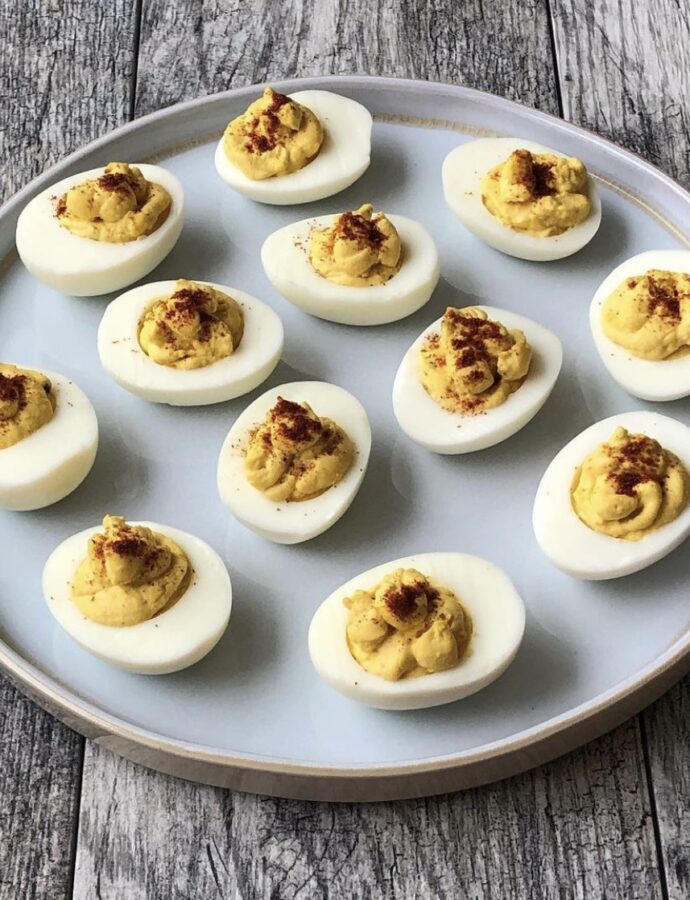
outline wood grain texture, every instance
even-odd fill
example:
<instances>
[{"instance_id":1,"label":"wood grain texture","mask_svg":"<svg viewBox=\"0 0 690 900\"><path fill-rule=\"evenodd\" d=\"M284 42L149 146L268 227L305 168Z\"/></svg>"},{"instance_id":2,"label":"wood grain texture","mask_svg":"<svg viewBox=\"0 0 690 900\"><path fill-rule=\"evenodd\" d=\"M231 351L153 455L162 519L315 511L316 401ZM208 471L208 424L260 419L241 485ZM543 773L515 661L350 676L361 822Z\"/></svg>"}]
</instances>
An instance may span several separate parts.
<instances>
[{"instance_id":1,"label":"wood grain texture","mask_svg":"<svg viewBox=\"0 0 690 900\"><path fill-rule=\"evenodd\" d=\"M653 796L669 899L674 900L686 900L690 895L690 768L690 678L687 678L642 714L653 787Z\"/></svg>"},{"instance_id":2,"label":"wood grain texture","mask_svg":"<svg viewBox=\"0 0 690 900\"><path fill-rule=\"evenodd\" d=\"M0 899L9 900L62 900L67 894L71 880L75 824L78 811L83 739L32 704L3 679L0 683L0 826Z\"/></svg>"},{"instance_id":3,"label":"wood grain texture","mask_svg":"<svg viewBox=\"0 0 690 900\"><path fill-rule=\"evenodd\" d=\"M128 118L134 56L134 9L128 0L113 0L101 9L88 0L24 0L20 3L0 3L0 32L3 36L3 52L0 56L0 198L5 199L51 163ZM70 892L80 785L83 740L17 693L6 681L0 679L0 899L7 900L63 900Z\"/></svg>"},{"instance_id":4,"label":"wood grain texture","mask_svg":"<svg viewBox=\"0 0 690 900\"><path fill-rule=\"evenodd\" d=\"M91 745L87 746L75 882L76 900L150 897L166 890L170 897L285 898L353 897L462 898L653 898L662 897L639 728L634 722L565 759L505 783L452 796L384 805L334 806L246 796L187 784L146 772ZM553 112L559 110L545 3L434 2L425 4L381 2L375 7L365 2L203 3L144 0L136 101L138 115L183 99L243 84L297 74L367 72L465 82Z\"/></svg>"},{"instance_id":5,"label":"wood grain texture","mask_svg":"<svg viewBox=\"0 0 690 900\"><path fill-rule=\"evenodd\" d=\"M661 900L646 791L638 784L641 761L637 730L633 722L578 753L520 778L450 796L386 804L351 805L311 804L242 795L193 785L144 771L90 744L85 765L80 838L75 881L75 900L135 900L163 896L172 900L201 897L301 900L380 898L535 900L601 899Z\"/></svg>"},{"instance_id":6,"label":"wood grain texture","mask_svg":"<svg viewBox=\"0 0 690 900\"><path fill-rule=\"evenodd\" d=\"M636 151L690 188L690 7L681 0L597 0L552 0L554 35L565 116ZM690 892L690 677L685 680L643 714L649 768L651 773L668 894L670 900L686 900Z\"/></svg>"},{"instance_id":7,"label":"wood grain texture","mask_svg":"<svg viewBox=\"0 0 690 900\"><path fill-rule=\"evenodd\" d=\"M573 0L551 0L555 42L565 117L589 127L636 151L685 183L690 185L690 11L685 0Z\"/></svg>"},{"instance_id":8,"label":"wood grain texture","mask_svg":"<svg viewBox=\"0 0 690 900\"><path fill-rule=\"evenodd\" d=\"M0 125L2 166L0 170L0 194L6 197L48 166L98 135L104 134L129 117L134 63L135 5L128 0L112 0L102 5L86 0L23 0L19 3L0 3L0 32L3 36L3 52L0 62Z\"/></svg>"},{"instance_id":9,"label":"wood grain texture","mask_svg":"<svg viewBox=\"0 0 690 900\"><path fill-rule=\"evenodd\" d=\"M201 4L195 0L144 0L136 104L137 115L186 99L260 81L289 77L330 74L373 74L462 83L500 94L550 112L558 112L546 0L522 0L518 3L501 0L383 0L373 3L362 0L209 0Z\"/></svg>"}]
</instances>

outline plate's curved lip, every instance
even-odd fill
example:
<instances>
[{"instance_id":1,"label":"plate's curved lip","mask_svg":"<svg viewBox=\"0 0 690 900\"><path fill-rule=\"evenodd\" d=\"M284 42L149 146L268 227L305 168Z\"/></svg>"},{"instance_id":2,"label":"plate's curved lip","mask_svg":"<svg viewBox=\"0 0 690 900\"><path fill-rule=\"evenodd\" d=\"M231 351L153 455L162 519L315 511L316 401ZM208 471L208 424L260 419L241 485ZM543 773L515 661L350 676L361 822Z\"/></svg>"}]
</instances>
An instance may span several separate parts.
<instances>
[{"instance_id":1,"label":"plate's curved lip","mask_svg":"<svg viewBox=\"0 0 690 900\"><path fill-rule=\"evenodd\" d=\"M663 679L664 674L678 665L690 651L690 633L677 640L659 657L636 674L625 679L592 700L506 738L454 754L400 763L372 763L362 766L339 767L310 763L296 763L258 755L236 756L196 744L165 737L128 723L79 698L73 691L64 688L54 679L43 673L0 640L0 667L35 695L55 706L81 723L156 751L162 751L178 758L241 769L304 777L339 779L372 779L390 776L420 775L467 766L509 755L543 741L597 716L601 712L621 704L644 687Z\"/></svg>"},{"instance_id":2,"label":"plate's curved lip","mask_svg":"<svg viewBox=\"0 0 690 900\"><path fill-rule=\"evenodd\" d=\"M300 90L352 85L366 87L384 92L389 89L400 90L412 93L424 91L441 96L451 94L488 106L516 111L525 119L549 124L558 130L572 134L594 145L604 145L633 164L646 170L686 202L690 202L690 193L673 178L635 152L619 146L609 139L581 126L576 125L549 113L470 87L448 83L381 76L357 75L326 75L272 81L282 91L289 92ZM264 84L252 84L181 102L147 114L124 124L93 140L54 164L8 198L0 208L0 216L4 216L26 202L36 192L51 183L60 173L93 151L107 147L112 140L143 129L162 121L175 118L189 111L220 102L224 99L250 97L262 88Z\"/></svg>"},{"instance_id":3,"label":"plate's curved lip","mask_svg":"<svg viewBox=\"0 0 690 900\"><path fill-rule=\"evenodd\" d=\"M344 767L284 761L256 755L238 756L155 734L102 711L42 672L0 639L0 667L31 694L84 726L178 758L241 770L270 773L287 777L340 780L361 780L420 775L464 768L476 763L494 761L528 747L534 747L593 719L604 711L626 706L626 701L644 689L664 682L664 675L678 669L690 652L690 635L689 631L674 641L668 649L641 670L589 701L509 737L454 754L402 763L386 763ZM371 76L336 76L332 75L277 81L276 86L287 92L301 89L346 86L359 86L384 92L392 90L414 93L419 91L465 99L494 108L512 110L528 121L545 123L559 131L571 134L591 145L603 146L653 178L690 208L690 193L669 176L641 157L592 132L551 115L475 89L444 83ZM114 139L143 130L161 121L172 120L190 110L255 94L262 85L251 85L184 102L155 112L121 126L82 147L48 169L8 199L0 209L0 220L7 218L86 155L106 146Z\"/></svg>"}]
</instances>

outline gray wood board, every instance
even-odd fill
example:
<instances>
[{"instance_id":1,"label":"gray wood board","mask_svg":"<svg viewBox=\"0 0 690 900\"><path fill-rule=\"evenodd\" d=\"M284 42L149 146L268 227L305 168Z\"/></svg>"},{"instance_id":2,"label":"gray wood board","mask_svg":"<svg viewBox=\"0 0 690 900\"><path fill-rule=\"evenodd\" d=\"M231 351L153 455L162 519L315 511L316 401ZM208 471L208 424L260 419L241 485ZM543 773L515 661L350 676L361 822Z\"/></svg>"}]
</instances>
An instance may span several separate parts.
<instances>
[{"instance_id":1,"label":"gray wood board","mask_svg":"<svg viewBox=\"0 0 690 900\"><path fill-rule=\"evenodd\" d=\"M535 771L503 783L447 797L385 805L336 806L252 797L180 782L133 766L91 744L86 744L74 887L75 898L204 897L380 897L678 898L688 895L688 850L681 838L688 826L687 682L644 714L644 734L635 720L582 750ZM3 189L11 192L55 159L127 118L130 107L139 115L184 99L264 79L335 72L385 74L470 84L557 114L560 97L566 116L612 136L687 179L688 22L676 0L605 2L552 2L552 22L546 0L520 3L436 0L427 3L308 0L243 2L143 0L137 72L136 5L122 0L99 8L85 0L48 4L37 1L0 10L9 49L0 65ZM0 898L67 896L82 741L6 688L1 727ZM657 840L667 861L667 873L658 868ZM560 80L554 67L553 46L560 62ZM38 787L27 800L27 782Z\"/></svg>"},{"instance_id":2,"label":"gray wood board","mask_svg":"<svg viewBox=\"0 0 690 900\"><path fill-rule=\"evenodd\" d=\"M168 897L173 900L195 897L365 900L385 897L445 900L540 898L618 898L661 899L646 789L639 784L641 761L637 728L632 723L580 751L524 776L454 795L385 804L337 805L261 798L197 786L145 771L93 746L87 748L74 900Z\"/></svg>"}]
</instances>

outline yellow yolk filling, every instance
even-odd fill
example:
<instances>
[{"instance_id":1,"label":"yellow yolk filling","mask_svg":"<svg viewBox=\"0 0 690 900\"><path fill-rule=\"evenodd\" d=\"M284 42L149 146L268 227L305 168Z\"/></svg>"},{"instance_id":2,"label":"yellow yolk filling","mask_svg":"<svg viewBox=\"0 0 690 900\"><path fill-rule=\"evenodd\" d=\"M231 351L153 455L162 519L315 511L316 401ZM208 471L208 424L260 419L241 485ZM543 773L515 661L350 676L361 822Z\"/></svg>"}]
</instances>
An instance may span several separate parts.
<instances>
[{"instance_id":1,"label":"yellow yolk filling","mask_svg":"<svg viewBox=\"0 0 690 900\"><path fill-rule=\"evenodd\" d=\"M344 213L335 217L331 227L314 231L311 236L310 253L311 264L317 273L335 284L359 287L384 284L398 272L402 264L402 244L396 228L382 212L374 214L372 204L365 204L355 211Z\"/></svg>"},{"instance_id":2,"label":"yellow yolk filling","mask_svg":"<svg viewBox=\"0 0 690 900\"><path fill-rule=\"evenodd\" d=\"M419 356L419 377L424 388L439 405L451 412L463 414L477 413L500 405L522 385L529 372L533 352L521 330L507 330L501 323L491 320L482 309L471 307L457 309L449 307L444 314L440 333L430 335L423 344Z\"/></svg>"},{"instance_id":3,"label":"yellow yolk filling","mask_svg":"<svg viewBox=\"0 0 690 900\"><path fill-rule=\"evenodd\" d=\"M481 184L482 199L486 209L504 225L516 231L539 237L548 237L561 234L585 220L590 214L591 204L588 194L588 178L585 166L579 159L546 154L534 154L524 149L517 149L506 160L492 169L483 177Z\"/></svg>"},{"instance_id":4,"label":"yellow yolk filling","mask_svg":"<svg viewBox=\"0 0 690 900\"><path fill-rule=\"evenodd\" d=\"M330 419L318 417L306 403L301 404L279 398L264 421L251 436L244 457L245 472L249 483L273 501L302 501L318 496L341 481L353 464L356 453L355 445L343 429Z\"/></svg>"},{"instance_id":5,"label":"yellow yolk filling","mask_svg":"<svg viewBox=\"0 0 690 900\"><path fill-rule=\"evenodd\" d=\"M237 350L243 335L244 321L241 307L233 298L210 286L179 279L172 294L157 300L147 308L139 323L138 341L143 351L156 363L180 369L194 369L207 366L227 357Z\"/></svg>"},{"instance_id":6,"label":"yellow yolk filling","mask_svg":"<svg viewBox=\"0 0 690 900\"><path fill-rule=\"evenodd\" d=\"M76 235L94 240L113 243L129 242L151 234L165 221L171 209L172 199L167 190L160 185L146 180L139 169L124 163L109 163L100 177L74 186L57 202L56 213L61 224Z\"/></svg>"},{"instance_id":7,"label":"yellow yolk filling","mask_svg":"<svg viewBox=\"0 0 690 900\"><path fill-rule=\"evenodd\" d=\"M226 157L253 181L290 174L303 168L318 154L324 138L324 132L320 121L310 109L267 87L261 97L249 106L247 110L228 124L224 134L223 145Z\"/></svg>"},{"instance_id":8,"label":"yellow yolk filling","mask_svg":"<svg viewBox=\"0 0 690 900\"><path fill-rule=\"evenodd\" d=\"M631 277L622 282L605 301L602 308L602 329L608 338L637 357L649 360L662 360L676 358L690 352L690 274L660 270L650 270L642 275Z\"/></svg>"},{"instance_id":9,"label":"yellow yolk filling","mask_svg":"<svg viewBox=\"0 0 690 900\"><path fill-rule=\"evenodd\" d=\"M612 537L636 541L677 518L687 505L690 489L690 475L676 455L665 449L655 440L643 434L630 434L623 428L617 428L609 441L601 444L583 461L576 474L571 489L572 505L579 518L591 529Z\"/></svg>"},{"instance_id":10,"label":"yellow yolk filling","mask_svg":"<svg viewBox=\"0 0 690 900\"><path fill-rule=\"evenodd\" d=\"M185 552L168 537L141 526L129 526L122 517L106 516L103 521L104 533L96 533L89 539L86 557L77 568L71 583L71 597L83 615L95 622L110 626L130 626L149 620L179 599L188 587L191 576L191 568Z\"/></svg>"},{"instance_id":11,"label":"yellow yolk filling","mask_svg":"<svg viewBox=\"0 0 690 900\"><path fill-rule=\"evenodd\" d=\"M467 652L472 632L471 619L460 601L451 590L430 580L414 569L398 569L385 577L371 590L359 591L344 600L348 613L346 636L349 649L354 659L370 673L392 681L403 678L419 676L453 668Z\"/></svg>"},{"instance_id":12,"label":"yellow yolk filling","mask_svg":"<svg viewBox=\"0 0 690 900\"><path fill-rule=\"evenodd\" d=\"M39 372L17 367L13 365L0 363L0 450L13 446L36 431L52 419L56 406L56 397L49 379Z\"/></svg>"}]
</instances>

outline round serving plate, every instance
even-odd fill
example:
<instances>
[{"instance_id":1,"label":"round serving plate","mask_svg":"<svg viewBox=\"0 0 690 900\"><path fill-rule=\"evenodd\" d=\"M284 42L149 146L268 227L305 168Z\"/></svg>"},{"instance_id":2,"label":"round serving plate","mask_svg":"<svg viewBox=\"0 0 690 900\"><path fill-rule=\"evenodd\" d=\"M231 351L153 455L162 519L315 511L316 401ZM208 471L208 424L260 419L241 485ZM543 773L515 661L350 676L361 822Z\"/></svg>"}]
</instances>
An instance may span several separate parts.
<instances>
[{"instance_id":1,"label":"round serving plate","mask_svg":"<svg viewBox=\"0 0 690 900\"><path fill-rule=\"evenodd\" d=\"M586 131L505 100L455 86L362 77L308 79L277 84L280 90L327 88L362 102L375 116L371 170L342 195L302 207L265 207L240 198L218 179L212 161L220 131L260 90L251 87L185 103L132 122L69 157L14 196L0 213L0 358L66 373L88 393L98 412L102 440L93 472L77 491L55 506L32 513L0 512L0 664L20 688L78 731L134 761L185 778L267 794L329 800L390 799L452 790L504 777L550 759L613 727L660 694L688 668L687 550L682 549L638 575L609 582L582 583L561 574L541 555L531 531L531 506L539 478L558 448L594 421L624 410L653 407L629 397L609 378L589 336L588 309L594 289L615 265L644 249L687 246L690 195L645 161ZM95 333L108 298L79 299L58 294L31 279L13 252L16 216L29 198L60 178L115 160L161 162L183 181L189 217L176 249L147 280L183 277L232 285L267 301L281 315L287 332L283 360L266 384L245 398L214 406L184 409L149 404L119 389L99 367ZM506 569L527 603L526 639L513 665L496 683L466 700L431 710L388 712L362 707L338 695L318 679L307 656L307 628L314 610L335 588L366 568L416 552L458 550L486 557ZM98 523L106 512L157 521L195 533L221 553L233 578L234 604L230 628L216 649L198 665L175 675L144 677L116 671L86 654L56 625L41 599L40 574L47 555L66 536ZM224 436L243 408L270 385L317 378L344 386L366 406L373 428L372 460L361 491L347 515L327 533L305 544L281 547L262 540L230 518L215 492L215 465ZM561 337L566 359L555 391L540 414L515 437L489 450L458 457L438 457L412 444L397 428L390 401L394 374L409 343L448 306L481 303L510 309L538 321ZM436 239L442 262L442 279L428 305L403 322L369 329L336 325L309 317L276 295L262 272L258 250L269 232L298 219L355 208L365 202L420 220ZM518 135L581 157L597 179L603 202L603 225L590 246L560 263L530 263L500 255L466 232L443 202L441 160L457 143L485 134ZM690 423L688 399L664 405L662 411Z\"/></svg>"}]
</instances>

